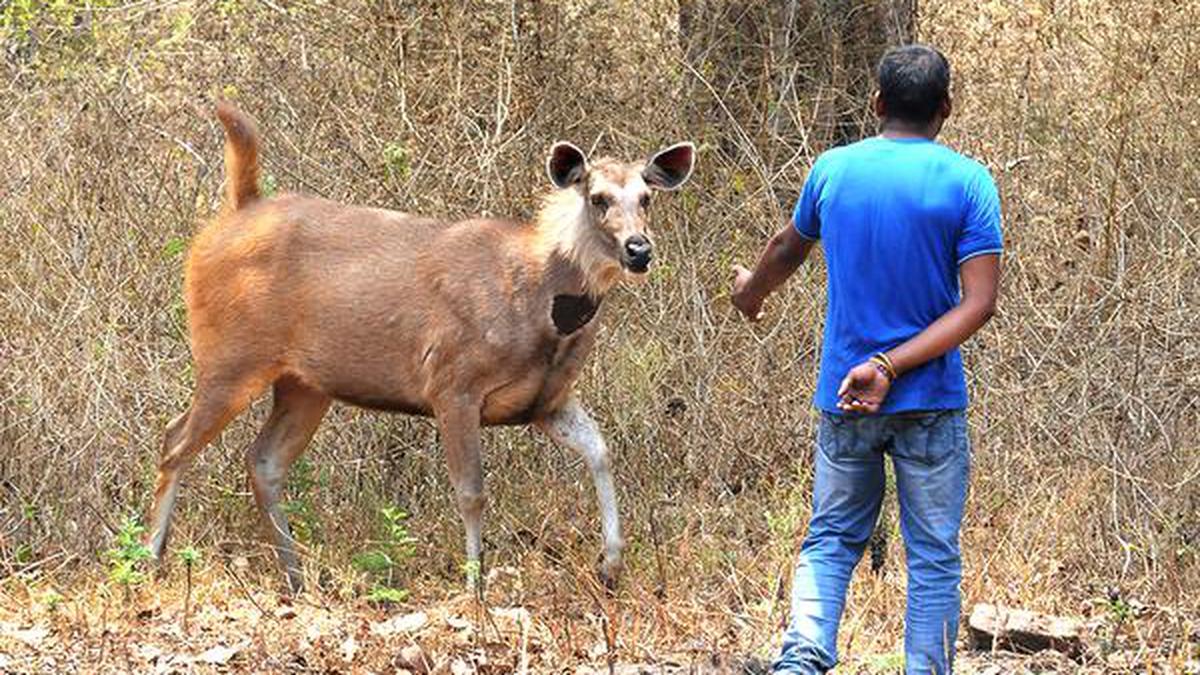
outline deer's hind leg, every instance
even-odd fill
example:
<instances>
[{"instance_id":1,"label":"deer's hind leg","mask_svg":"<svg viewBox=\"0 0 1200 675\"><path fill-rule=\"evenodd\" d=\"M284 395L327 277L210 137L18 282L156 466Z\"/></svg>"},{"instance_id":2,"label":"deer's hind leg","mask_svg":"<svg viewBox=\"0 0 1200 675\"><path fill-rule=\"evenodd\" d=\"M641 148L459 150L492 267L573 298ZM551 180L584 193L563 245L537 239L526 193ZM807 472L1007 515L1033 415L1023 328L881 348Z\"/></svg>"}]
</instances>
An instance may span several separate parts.
<instances>
[{"instance_id":1,"label":"deer's hind leg","mask_svg":"<svg viewBox=\"0 0 1200 675\"><path fill-rule=\"evenodd\" d=\"M270 381L269 374L248 372L232 377L212 376L199 378L189 410L171 421L166 429L148 521L149 528L148 545L153 558L161 560L170 532L171 521L182 475L202 449L234 418L247 407L252 400L262 392Z\"/></svg>"},{"instance_id":2,"label":"deer's hind leg","mask_svg":"<svg viewBox=\"0 0 1200 675\"><path fill-rule=\"evenodd\" d=\"M267 421L246 454L246 462L250 477L250 483L264 526L267 530L293 593L299 592L303 584L303 576L286 515L279 502L288 468L305 450L329 407L331 400L328 396L303 384L294 378L286 376L275 383L273 408Z\"/></svg>"}]
</instances>

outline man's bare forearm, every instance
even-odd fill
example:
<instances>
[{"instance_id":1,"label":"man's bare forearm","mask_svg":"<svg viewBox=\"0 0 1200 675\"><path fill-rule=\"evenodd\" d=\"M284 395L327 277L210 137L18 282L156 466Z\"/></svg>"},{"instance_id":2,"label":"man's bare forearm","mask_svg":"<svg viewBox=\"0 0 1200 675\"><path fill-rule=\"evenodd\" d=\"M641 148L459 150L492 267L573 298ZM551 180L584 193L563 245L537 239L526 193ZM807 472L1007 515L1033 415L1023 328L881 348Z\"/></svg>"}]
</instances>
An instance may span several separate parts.
<instances>
[{"instance_id":1,"label":"man's bare forearm","mask_svg":"<svg viewBox=\"0 0 1200 675\"><path fill-rule=\"evenodd\" d=\"M983 309L960 304L945 314L919 334L886 353L898 374L902 374L938 357L966 341L987 322L991 314Z\"/></svg>"},{"instance_id":2,"label":"man's bare forearm","mask_svg":"<svg viewBox=\"0 0 1200 675\"><path fill-rule=\"evenodd\" d=\"M789 223L771 238L757 261L749 281L743 291L748 297L761 301L788 279L805 260L812 245L811 241L800 236Z\"/></svg>"},{"instance_id":3,"label":"man's bare forearm","mask_svg":"<svg viewBox=\"0 0 1200 675\"><path fill-rule=\"evenodd\" d=\"M988 321L994 313L997 299L999 268L999 256L988 255L967 260L962 266L963 297L961 302L917 335L886 353L898 375L902 374L938 357L966 341Z\"/></svg>"}]
</instances>

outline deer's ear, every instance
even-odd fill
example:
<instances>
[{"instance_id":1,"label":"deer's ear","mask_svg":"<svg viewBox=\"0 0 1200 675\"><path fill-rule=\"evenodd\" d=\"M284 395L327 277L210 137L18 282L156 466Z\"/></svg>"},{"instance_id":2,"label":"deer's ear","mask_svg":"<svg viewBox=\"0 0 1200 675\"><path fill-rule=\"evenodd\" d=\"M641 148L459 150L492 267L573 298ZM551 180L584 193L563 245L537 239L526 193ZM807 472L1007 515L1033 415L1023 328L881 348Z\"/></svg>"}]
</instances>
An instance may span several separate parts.
<instances>
[{"instance_id":1,"label":"deer's ear","mask_svg":"<svg viewBox=\"0 0 1200 675\"><path fill-rule=\"evenodd\" d=\"M579 182L586 176L588 168L585 154L576 146L566 141L559 141L551 147L546 166L548 175L552 183L559 188L567 188Z\"/></svg>"},{"instance_id":2,"label":"deer's ear","mask_svg":"<svg viewBox=\"0 0 1200 675\"><path fill-rule=\"evenodd\" d=\"M695 146L689 142L683 142L671 146L655 154L648 162L642 173L643 178L648 185L655 188L665 190L673 190L679 188L691 175L694 165Z\"/></svg>"}]
</instances>

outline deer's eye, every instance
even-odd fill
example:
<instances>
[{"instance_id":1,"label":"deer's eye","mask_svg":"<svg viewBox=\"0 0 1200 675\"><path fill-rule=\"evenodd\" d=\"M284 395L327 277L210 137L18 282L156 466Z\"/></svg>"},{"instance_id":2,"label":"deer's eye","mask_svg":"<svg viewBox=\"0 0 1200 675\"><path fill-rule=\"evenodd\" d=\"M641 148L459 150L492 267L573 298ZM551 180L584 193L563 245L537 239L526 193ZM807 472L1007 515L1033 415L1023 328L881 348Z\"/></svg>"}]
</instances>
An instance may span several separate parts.
<instances>
[{"instance_id":1,"label":"deer's eye","mask_svg":"<svg viewBox=\"0 0 1200 675\"><path fill-rule=\"evenodd\" d=\"M603 211L608 209L609 205L609 200L604 194L593 194L591 197L591 204L599 210Z\"/></svg>"},{"instance_id":2,"label":"deer's eye","mask_svg":"<svg viewBox=\"0 0 1200 675\"><path fill-rule=\"evenodd\" d=\"M650 204L650 196L647 194L643 194L640 198L639 202L642 209L648 209Z\"/></svg>"}]
</instances>

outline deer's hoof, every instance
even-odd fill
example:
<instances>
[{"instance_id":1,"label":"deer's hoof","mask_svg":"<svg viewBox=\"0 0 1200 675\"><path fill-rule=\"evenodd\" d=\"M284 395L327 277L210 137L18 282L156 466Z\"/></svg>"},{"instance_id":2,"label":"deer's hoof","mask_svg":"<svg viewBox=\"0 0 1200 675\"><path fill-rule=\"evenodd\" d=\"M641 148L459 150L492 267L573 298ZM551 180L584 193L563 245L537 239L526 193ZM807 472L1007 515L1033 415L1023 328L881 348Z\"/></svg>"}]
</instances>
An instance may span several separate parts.
<instances>
[{"instance_id":1,"label":"deer's hoof","mask_svg":"<svg viewBox=\"0 0 1200 675\"><path fill-rule=\"evenodd\" d=\"M303 594L305 582L303 573L297 570L289 570L286 575L286 593L288 598L296 598Z\"/></svg>"},{"instance_id":2,"label":"deer's hoof","mask_svg":"<svg viewBox=\"0 0 1200 675\"><path fill-rule=\"evenodd\" d=\"M146 568L150 573L153 578L157 581L162 581L168 577L169 566L167 563L166 556L156 555L152 552L150 556L146 559Z\"/></svg>"},{"instance_id":3,"label":"deer's hoof","mask_svg":"<svg viewBox=\"0 0 1200 675\"><path fill-rule=\"evenodd\" d=\"M597 575L598 579L607 592L611 595L617 591L622 570L622 563L618 560L616 561L606 561L601 563L597 569Z\"/></svg>"}]
</instances>

